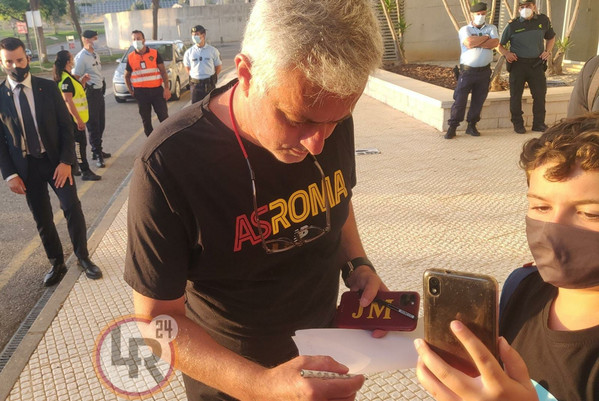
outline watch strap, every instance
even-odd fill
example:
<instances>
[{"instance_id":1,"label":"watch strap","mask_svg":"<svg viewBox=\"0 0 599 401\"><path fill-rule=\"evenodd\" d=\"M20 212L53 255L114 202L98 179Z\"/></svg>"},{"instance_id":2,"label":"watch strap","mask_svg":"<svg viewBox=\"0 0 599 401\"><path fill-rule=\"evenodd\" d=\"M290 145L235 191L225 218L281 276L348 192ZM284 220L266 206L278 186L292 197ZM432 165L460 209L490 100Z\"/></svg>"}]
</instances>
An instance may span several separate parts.
<instances>
[{"instance_id":1,"label":"watch strap","mask_svg":"<svg viewBox=\"0 0 599 401\"><path fill-rule=\"evenodd\" d=\"M377 273L371 261L366 257L358 257L349 261L342 266L342 278L345 284L349 287L347 281L356 268L360 266L365 265L369 267L374 273Z\"/></svg>"}]
</instances>

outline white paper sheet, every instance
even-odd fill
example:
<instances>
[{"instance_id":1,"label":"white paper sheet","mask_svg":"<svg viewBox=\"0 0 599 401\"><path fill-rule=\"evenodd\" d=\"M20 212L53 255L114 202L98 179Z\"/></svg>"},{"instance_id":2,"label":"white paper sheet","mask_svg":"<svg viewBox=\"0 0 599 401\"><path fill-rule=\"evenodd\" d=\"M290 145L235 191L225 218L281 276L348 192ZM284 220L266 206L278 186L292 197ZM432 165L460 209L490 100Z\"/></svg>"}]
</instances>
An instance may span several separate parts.
<instances>
[{"instance_id":1,"label":"white paper sheet","mask_svg":"<svg viewBox=\"0 0 599 401\"><path fill-rule=\"evenodd\" d=\"M415 368L418 356L413 344L414 338L423 338L423 330L420 318L416 330L409 332L389 332L386 337L380 339L372 338L371 331L351 329L312 329L296 331L293 338L299 350L300 355L326 355L347 366L351 374L367 374L402 369Z\"/></svg>"}]
</instances>

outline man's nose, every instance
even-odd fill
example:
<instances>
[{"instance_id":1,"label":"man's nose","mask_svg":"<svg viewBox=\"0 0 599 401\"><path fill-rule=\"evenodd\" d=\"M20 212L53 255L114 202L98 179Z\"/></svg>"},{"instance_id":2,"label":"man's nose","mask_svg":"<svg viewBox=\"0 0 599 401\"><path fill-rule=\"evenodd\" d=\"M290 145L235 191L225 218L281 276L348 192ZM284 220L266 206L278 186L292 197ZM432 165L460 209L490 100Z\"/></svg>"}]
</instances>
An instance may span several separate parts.
<instances>
[{"instance_id":1,"label":"man's nose","mask_svg":"<svg viewBox=\"0 0 599 401\"><path fill-rule=\"evenodd\" d=\"M308 132L304 135L300 142L311 154L316 155L321 153L324 147L325 140L329 137L334 129L335 124L323 124L315 127Z\"/></svg>"}]
</instances>

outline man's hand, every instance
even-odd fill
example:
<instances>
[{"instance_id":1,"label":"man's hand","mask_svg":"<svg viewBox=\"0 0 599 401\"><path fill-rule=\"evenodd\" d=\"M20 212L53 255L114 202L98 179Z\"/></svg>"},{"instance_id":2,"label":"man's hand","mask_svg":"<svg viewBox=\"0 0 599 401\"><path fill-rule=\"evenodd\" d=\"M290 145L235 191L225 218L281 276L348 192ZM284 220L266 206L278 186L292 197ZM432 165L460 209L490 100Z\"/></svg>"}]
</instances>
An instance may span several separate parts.
<instances>
[{"instance_id":1,"label":"man's hand","mask_svg":"<svg viewBox=\"0 0 599 401\"><path fill-rule=\"evenodd\" d=\"M163 93L163 95L164 99L168 101L169 100L171 96L171 92L169 88L167 87L165 87Z\"/></svg>"},{"instance_id":2,"label":"man's hand","mask_svg":"<svg viewBox=\"0 0 599 401\"><path fill-rule=\"evenodd\" d=\"M20 194L22 195L26 193L26 188L24 183L22 179L18 176L16 176L8 181L7 183L9 187L9 188L13 193Z\"/></svg>"},{"instance_id":3,"label":"man's hand","mask_svg":"<svg viewBox=\"0 0 599 401\"><path fill-rule=\"evenodd\" d=\"M368 307L372 302L379 291L389 291L389 290L376 273L368 266L363 265L356 268L347 279L347 283L351 291L362 291L362 295L360 299L360 306L364 308ZM383 338L387 333L387 331L377 329L373 331L372 336L376 338Z\"/></svg>"},{"instance_id":4,"label":"man's hand","mask_svg":"<svg viewBox=\"0 0 599 401\"><path fill-rule=\"evenodd\" d=\"M440 357L421 339L415 340L415 346L419 356L417 368L417 376L420 382L437 401L538 401L538 397L530 379L526 365L520 356L507 342L502 336L499 341L499 353L504 365L505 372L488 349L465 325L458 321L453 321L450 326L452 331L464 346L474 361L480 373L479 377L473 378L449 365Z\"/></svg>"},{"instance_id":5,"label":"man's hand","mask_svg":"<svg viewBox=\"0 0 599 401\"><path fill-rule=\"evenodd\" d=\"M91 76L87 73L85 73L80 79L80 83L81 83L83 87L85 87L87 82L89 81L90 77Z\"/></svg>"},{"instance_id":6,"label":"man's hand","mask_svg":"<svg viewBox=\"0 0 599 401\"><path fill-rule=\"evenodd\" d=\"M354 400L357 393L364 383L364 376L360 375L345 379L333 379L303 378L299 372L303 369L325 371L343 374L348 373L348 368L327 356L299 356L290 361L271 369L266 370L255 386L257 392L253 398L268 401L275 401L284 400L289 401L298 400Z\"/></svg>"},{"instance_id":7,"label":"man's hand","mask_svg":"<svg viewBox=\"0 0 599 401\"><path fill-rule=\"evenodd\" d=\"M80 131L85 131L86 127L85 123L79 118L77 122L77 129Z\"/></svg>"},{"instance_id":8,"label":"man's hand","mask_svg":"<svg viewBox=\"0 0 599 401\"><path fill-rule=\"evenodd\" d=\"M55 180L55 184L56 188L62 188L65 184L68 179L71 186L73 183L71 165L66 164L61 162L57 167L54 172L53 179Z\"/></svg>"},{"instance_id":9,"label":"man's hand","mask_svg":"<svg viewBox=\"0 0 599 401\"><path fill-rule=\"evenodd\" d=\"M544 60L548 60L551 56L551 52L547 51L544 51L539 57Z\"/></svg>"},{"instance_id":10,"label":"man's hand","mask_svg":"<svg viewBox=\"0 0 599 401\"><path fill-rule=\"evenodd\" d=\"M516 54L512 52L508 51L509 52L506 52L504 56L505 56L506 61L510 63L516 61L517 61L518 58Z\"/></svg>"}]
</instances>

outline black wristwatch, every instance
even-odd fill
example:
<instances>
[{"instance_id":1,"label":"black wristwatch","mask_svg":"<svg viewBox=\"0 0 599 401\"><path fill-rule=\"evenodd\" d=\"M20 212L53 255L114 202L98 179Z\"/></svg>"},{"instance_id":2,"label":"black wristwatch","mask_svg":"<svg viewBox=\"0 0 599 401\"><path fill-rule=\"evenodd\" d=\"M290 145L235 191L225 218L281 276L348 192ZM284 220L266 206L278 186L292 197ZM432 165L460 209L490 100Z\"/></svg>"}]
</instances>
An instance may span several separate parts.
<instances>
[{"instance_id":1,"label":"black wristwatch","mask_svg":"<svg viewBox=\"0 0 599 401\"><path fill-rule=\"evenodd\" d=\"M364 257L358 257L349 261L341 267L342 274L342 278L346 286L350 287L347 281L355 269L360 266L365 265L369 267L374 273L377 273L372 263L368 258Z\"/></svg>"}]
</instances>

